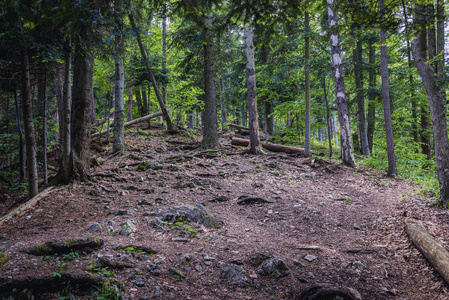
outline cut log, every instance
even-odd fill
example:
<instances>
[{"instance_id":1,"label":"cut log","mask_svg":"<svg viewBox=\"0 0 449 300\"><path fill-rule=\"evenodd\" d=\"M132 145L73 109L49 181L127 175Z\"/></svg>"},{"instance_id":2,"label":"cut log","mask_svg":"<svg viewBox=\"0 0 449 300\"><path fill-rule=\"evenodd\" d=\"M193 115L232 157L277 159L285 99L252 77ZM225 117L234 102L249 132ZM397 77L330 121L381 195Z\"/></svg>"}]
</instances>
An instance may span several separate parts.
<instances>
[{"instance_id":1,"label":"cut log","mask_svg":"<svg viewBox=\"0 0 449 300\"><path fill-rule=\"evenodd\" d=\"M125 123L124 126L127 127L137 123L147 121L153 118L155 118L161 116L162 116L162 112L160 111L137 119L135 119L133 120ZM107 133L108 130L106 129L92 134L91 133L91 137L94 137Z\"/></svg>"},{"instance_id":2,"label":"cut log","mask_svg":"<svg viewBox=\"0 0 449 300\"><path fill-rule=\"evenodd\" d=\"M437 270L447 283L449 283L449 252L440 244L428 233L424 227L417 224L410 223L406 223L405 227L407 234L412 242L418 249L432 266Z\"/></svg>"},{"instance_id":3,"label":"cut log","mask_svg":"<svg viewBox=\"0 0 449 300\"><path fill-rule=\"evenodd\" d=\"M277 152L283 152L289 154L304 154L304 149L295 147L276 144L265 142L261 142L262 146L266 149L270 151ZM249 140L233 137L231 143L232 145L239 146L247 147L249 144Z\"/></svg>"},{"instance_id":4,"label":"cut log","mask_svg":"<svg viewBox=\"0 0 449 300\"><path fill-rule=\"evenodd\" d=\"M232 127L239 130L239 134L245 135L249 135L249 128L247 127L242 126L234 124L228 124L229 127ZM259 137L261 141L262 141L269 139L271 137L270 134L267 133L263 131L259 130Z\"/></svg>"}]
</instances>

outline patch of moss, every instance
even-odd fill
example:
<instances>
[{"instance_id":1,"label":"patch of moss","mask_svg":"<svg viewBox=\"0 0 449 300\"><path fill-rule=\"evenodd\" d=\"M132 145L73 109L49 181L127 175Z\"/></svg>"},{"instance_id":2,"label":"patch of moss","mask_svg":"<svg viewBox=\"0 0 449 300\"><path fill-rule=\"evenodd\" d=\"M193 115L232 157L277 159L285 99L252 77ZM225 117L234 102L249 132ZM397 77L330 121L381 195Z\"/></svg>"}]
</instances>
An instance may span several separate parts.
<instances>
[{"instance_id":1,"label":"patch of moss","mask_svg":"<svg viewBox=\"0 0 449 300\"><path fill-rule=\"evenodd\" d=\"M9 259L9 257L6 253L0 252L0 266L4 265Z\"/></svg>"},{"instance_id":2,"label":"patch of moss","mask_svg":"<svg viewBox=\"0 0 449 300\"><path fill-rule=\"evenodd\" d=\"M36 255L40 256L41 255L45 255L53 252L53 244L50 242L46 242L33 247L30 251L30 253Z\"/></svg>"}]
</instances>

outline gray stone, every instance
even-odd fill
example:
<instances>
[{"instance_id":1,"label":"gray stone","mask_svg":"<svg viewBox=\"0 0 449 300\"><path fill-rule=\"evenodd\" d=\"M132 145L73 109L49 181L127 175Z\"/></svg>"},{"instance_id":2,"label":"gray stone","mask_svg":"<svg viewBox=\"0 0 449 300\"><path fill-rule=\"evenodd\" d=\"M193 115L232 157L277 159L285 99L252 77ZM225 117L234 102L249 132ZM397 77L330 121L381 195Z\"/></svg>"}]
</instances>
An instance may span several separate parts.
<instances>
[{"instance_id":1,"label":"gray stone","mask_svg":"<svg viewBox=\"0 0 449 300\"><path fill-rule=\"evenodd\" d=\"M159 265L157 264L151 264L147 266L147 269L150 274L154 276L160 276L162 273L162 271Z\"/></svg>"},{"instance_id":2,"label":"gray stone","mask_svg":"<svg viewBox=\"0 0 449 300\"><path fill-rule=\"evenodd\" d=\"M134 282L134 284L138 287L144 287L145 285L145 281L143 279L139 278L140 279L136 279Z\"/></svg>"},{"instance_id":3,"label":"gray stone","mask_svg":"<svg viewBox=\"0 0 449 300\"><path fill-rule=\"evenodd\" d=\"M317 259L317 257L313 255L309 254L310 255L307 255L303 258L306 260L310 262L315 261L313 260Z\"/></svg>"},{"instance_id":4,"label":"gray stone","mask_svg":"<svg viewBox=\"0 0 449 300\"><path fill-rule=\"evenodd\" d=\"M289 271L282 259L281 259L277 257L273 257L263 263L261 269L258 270L259 273L265 275L270 276L274 278L278 278L283 277L289 275Z\"/></svg>"},{"instance_id":5,"label":"gray stone","mask_svg":"<svg viewBox=\"0 0 449 300\"><path fill-rule=\"evenodd\" d=\"M190 254L186 254L184 255L179 259L179 263L183 265L187 265L192 259L192 255Z\"/></svg>"},{"instance_id":6,"label":"gray stone","mask_svg":"<svg viewBox=\"0 0 449 300\"><path fill-rule=\"evenodd\" d=\"M204 258L205 261L214 261L215 259L215 258L208 255L205 255Z\"/></svg>"},{"instance_id":7,"label":"gray stone","mask_svg":"<svg viewBox=\"0 0 449 300\"><path fill-rule=\"evenodd\" d=\"M175 268L170 268L170 272L173 276L182 279L180 278L185 278L185 275L179 270Z\"/></svg>"},{"instance_id":8,"label":"gray stone","mask_svg":"<svg viewBox=\"0 0 449 300\"><path fill-rule=\"evenodd\" d=\"M98 188L96 188L92 189L89 193L89 195L97 197L101 196L103 192L102 189Z\"/></svg>"},{"instance_id":9,"label":"gray stone","mask_svg":"<svg viewBox=\"0 0 449 300\"><path fill-rule=\"evenodd\" d=\"M121 216L125 215L129 212L126 210L112 210L114 211L110 211L108 214L108 215Z\"/></svg>"},{"instance_id":10,"label":"gray stone","mask_svg":"<svg viewBox=\"0 0 449 300\"><path fill-rule=\"evenodd\" d=\"M195 265L195 270L199 271L198 272L202 271L203 268L202 267L200 264L196 264L198 265Z\"/></svg>"},{"instance_id":11,"label":"gray stone","mask_svg":"<svg viewBox=\"0 0 449 300\"><path fill-rule=\"evenodd\" d=\"M251 282L249 278L247 277L247 273L242 267L232 264L231 264L225 268L221 273L220 277L222 278L229 279L233 279L234 283L232 283L236 285L239 287L244 287L248 286Z\"/></svg>"},{"instance_id":12,"label":"gray stone","mask_svg":"<svg viewBox=\"0 0 449 300\"><path fill-rule=\"evenodd\" d=\"M269 259L270 257L266 255L261 253L257 253L256 256L251 259L251 263L254 267L258 267L261 263Z\"/></svg>"},{"instance_id":13,"label":"gray stone","mask_svg":"<svg viewBox=\"0 0 449 300\"><path fill-rule=\"evenodd\" d=\"M221 262L217 262L216 267L219 268L224 268L226 264L227 263L223 262L219 261Z\"/></svg>"},{"instance_id":14,"label":"gray stone","mask_svg":"<svg viewBox=\"0 0 449 300\"><path fill-rule=\"evenodd\" d=\"M271 161L269 162L265 165L269 168L275 169L279 169L279 167L278 163L274 161Z\"/></svg>"},{"instance_id":15,"label":"gray stone","mask_svg":"<svg viewBox=\"0 0 449 300\"><path fill-rule=\"evenodd\" d=\"M128 236L137 231L137 229L133 222L130 220L126 220L125 222L121 224L122 228L123 229L119 231L119 235L121 235Z\"/></svg>"},{"instance_id":16,"label":"gray stone","mask_svg":"<svg viewBox=\"0 0 449 300\"><path fill-rule=\"evenodd\" d=\"M160 218L155 218L149 221L149 226L156 229L160 230L164 231L163 224Z\"/></svg>"},{"instance_id":17,"label":"gray stone","mask_svg":"<svg viewBox=\"0 0 449 300\"><path fill-rule=\"evenodd\" d=\"M164 212L159 215L163 221L167 221L172 223L181 222L185 222L190 221L202 224L207 227L214 227L218 224L214 216L209 213L201 204L197 204L193 205L184 205L180 207L175 207L168 210Z\"/></svg>"},{"instance_id":18,"label":"gray stone","mask_svg":"<svg viewBox=\"0 0 449 300\"><path fill-rule=\"evenodd\" d=\"M95 222L90 225L90 226L87 230L90 232L98 232L102 231L102 227L99 223Z\"/></svg>"}]
</instances>

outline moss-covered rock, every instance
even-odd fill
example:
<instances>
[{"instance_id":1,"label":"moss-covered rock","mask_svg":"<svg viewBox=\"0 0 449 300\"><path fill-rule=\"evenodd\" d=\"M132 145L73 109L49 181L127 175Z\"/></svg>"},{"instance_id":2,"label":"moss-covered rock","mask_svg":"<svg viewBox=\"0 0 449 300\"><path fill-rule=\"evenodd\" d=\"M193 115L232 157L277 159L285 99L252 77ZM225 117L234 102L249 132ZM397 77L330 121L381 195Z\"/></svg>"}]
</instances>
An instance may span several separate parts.
<instances>
[{"instance_id":1,"label":"moss-covered rock","mask_svg":"<svg viewBox=\"0 0 449 300\"><path fill-rule=\"evenodd\" d=\"M9 259L9 257L6 253L2 252L0 252L0 266L4 265Z\"/></svg>"},{"instance_id":2,"label":"moss-covered rock","mask_svg":"<svg viewBox=\"0 0 449 300\"><path fill-rule=\"evenodd\" d=\"M88 253L94 250L102 247L104 243L102 239L97 238L85 237L79 238L74 238L63 240L55 240L46 242L24 250L24 252L34 255L39 256L58 254L62 254L66 253L75 252Z\"/></svg>"}]
</instances>

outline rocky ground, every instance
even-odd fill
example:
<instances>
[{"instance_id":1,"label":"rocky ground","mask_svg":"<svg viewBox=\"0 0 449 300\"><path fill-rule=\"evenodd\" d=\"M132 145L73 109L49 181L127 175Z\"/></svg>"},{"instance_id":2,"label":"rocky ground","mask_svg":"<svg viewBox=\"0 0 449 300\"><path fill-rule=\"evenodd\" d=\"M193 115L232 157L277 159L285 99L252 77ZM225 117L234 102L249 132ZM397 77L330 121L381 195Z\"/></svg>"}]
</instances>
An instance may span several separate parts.
<instances>
[{"instance_id":1,"label":"rocky ground","mask_svg":"<svg viewBox=\"0 0 449 300\"><path fill-rule=\"evenodd\" d=\"M111 155L110 146L99 144L95 146L91 181L57 187L30 209L3 222L0 231L0 299L80 299L85 298L112 299L119 294L125 299L340 299L387 299L449 299L448 286L410 242L404 230L404 222L419 222L444 246L448 246L449 214L430 205L418 192L418 187L402 180L388 178L376 171L363 168L350 169L335 161L276 153L258 156L245 154L244 149L230 146L229 135L221 138L222 148L216 151L193 150L192 137L184 133L172 137L157 129L149 131L136 128L126 131L128 150L120 155ZM320 291L330 291L332 298L314 297ZM11 209L12 202L0 208L3 216Z\"/></svg>"}]
</instances>

